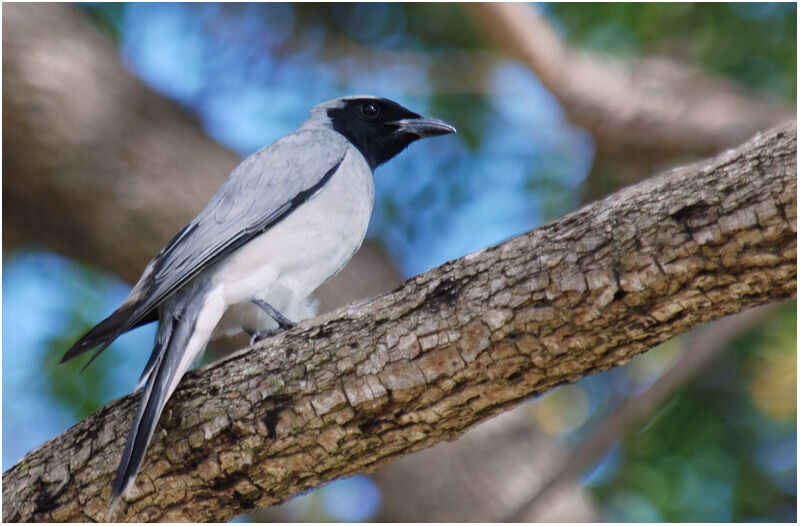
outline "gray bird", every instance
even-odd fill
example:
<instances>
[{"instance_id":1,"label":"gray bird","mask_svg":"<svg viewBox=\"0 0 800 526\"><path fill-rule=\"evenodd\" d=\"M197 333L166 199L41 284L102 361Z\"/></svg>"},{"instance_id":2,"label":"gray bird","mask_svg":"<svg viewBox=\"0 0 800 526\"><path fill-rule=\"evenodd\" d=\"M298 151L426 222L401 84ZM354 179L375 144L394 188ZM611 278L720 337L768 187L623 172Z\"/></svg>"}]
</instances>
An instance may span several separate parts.
<instances>
[{"instance_id":1,"label":"gray bird","mask_svg":"<svg viewBox=\"0 0 800 526\"><path fill-rule=\"evenodd\" d=\"M138 384L144 389L122 457L111 495L110 513L132 485L165 404L188 369L203 352L209 339L243 330L251 336L251 342L295 325L290 321L313 315L310 293L342 269L363 242L374 202L373 170L402 151L416 139L456 132L454 127L440 120L421 116L392 101L372 96L352 96L332 100L313 107L309 117L298 129L246 158L229 176L199 215L183 229L149 262L137 284L120 307L76 342L62 358L61 364L99 346L84 368L122 333L155 320L159 322L155 345Z\"/></svg>"}]
</instances>

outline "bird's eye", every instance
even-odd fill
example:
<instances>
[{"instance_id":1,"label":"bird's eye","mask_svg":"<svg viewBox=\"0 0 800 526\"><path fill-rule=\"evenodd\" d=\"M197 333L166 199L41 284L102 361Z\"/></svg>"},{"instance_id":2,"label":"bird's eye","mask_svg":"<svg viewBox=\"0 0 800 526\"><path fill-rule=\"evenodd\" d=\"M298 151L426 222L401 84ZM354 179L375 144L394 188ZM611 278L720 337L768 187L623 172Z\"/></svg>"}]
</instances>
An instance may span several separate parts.
<instances>
[{"instance_id":1,"label":"bird's eye","mask_svg":"<svg viewBox=\"0 0 800 526\"><path fill-rule=\"evenodd\" d=\"M361 110L362 114L366 116L371 118L377 116L380 110L377 104L371 102L367 102L361 106Z\"/></svg>"}]
</instances>

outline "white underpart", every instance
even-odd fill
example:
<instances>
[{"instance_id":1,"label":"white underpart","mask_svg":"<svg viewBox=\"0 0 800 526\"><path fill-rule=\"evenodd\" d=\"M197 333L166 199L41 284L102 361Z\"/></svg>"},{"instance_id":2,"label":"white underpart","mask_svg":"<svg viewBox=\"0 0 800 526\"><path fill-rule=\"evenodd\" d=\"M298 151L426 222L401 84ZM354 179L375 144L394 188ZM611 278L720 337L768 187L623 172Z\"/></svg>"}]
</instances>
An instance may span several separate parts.
<instances>
[{"instance_id":1,"label":"white underpart","mask_svg":"<svg viewBox=\"0 0 800 526\"><path fill-rule=\"evenodd\" d=\"M273 319L251 302L255 298L264 300L289 319L296 322L315 315L317 303L309 299L312 292L341 269L352 257L362 243L367 229L374 202L374 185L371 171L360 154L352 148L346 155L338 169L322 189L304 204L266 232L250 241L219 264L214 279L228 309L215 330L213 337L232 334L242 330L253 332L277 327Z\"/></svg>"}]
</instances>

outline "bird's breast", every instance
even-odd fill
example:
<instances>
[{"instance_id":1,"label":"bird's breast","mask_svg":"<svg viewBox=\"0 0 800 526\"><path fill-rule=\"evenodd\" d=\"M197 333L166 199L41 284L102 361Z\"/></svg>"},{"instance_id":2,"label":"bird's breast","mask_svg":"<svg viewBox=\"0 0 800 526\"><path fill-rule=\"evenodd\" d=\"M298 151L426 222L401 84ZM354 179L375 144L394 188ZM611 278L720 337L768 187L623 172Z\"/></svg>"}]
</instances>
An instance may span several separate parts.
<instances>
[{"instance_id":1,"label":"bird's breast","mask_svg":"<svg viewBox=\"0 0 800 526\"><path fill-rule=\"evenodd\" d=\"M374 201L374 186L372 173L361 155L353 149L348 151L340 166L327 183L314 195L278 223L237 250L221 263L216 278L224 286L226 301L229 305L249 301L255 294L269 301L271 290L291 290L296 298L305 298L346 264L360 246L366 233ZM282 305L272 305L281 311Z\"/></svg>"}]
</instances>

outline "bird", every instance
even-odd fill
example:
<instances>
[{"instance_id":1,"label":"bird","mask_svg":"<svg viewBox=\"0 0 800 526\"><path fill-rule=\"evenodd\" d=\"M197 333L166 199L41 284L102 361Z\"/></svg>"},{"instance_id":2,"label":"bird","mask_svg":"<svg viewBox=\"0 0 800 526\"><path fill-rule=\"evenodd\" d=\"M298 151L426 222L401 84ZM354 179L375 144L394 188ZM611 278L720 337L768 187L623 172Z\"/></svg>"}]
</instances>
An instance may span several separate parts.
<instances>
[{"instance_id":1,"label":"bird","mask_svg":"<svg viewBox=\"0 0 800 526\"><path fill-rule=\"evenodd\" d=\"M158 252L122 304L109 316L81 337L62 357L61 364L97 348L84 369L120 335L143 324L159 321L154 347L136 388L144 388L110 493L109 515L132 486L165 405L189 367L202 355L209 340L243 331L249 335L252 343L294 326L297 321L314 315L313 291L343 268L364 241L374 202L374 171L418 139L457 132L453 126L440 119L420 115L391 100L370 95L352 95L317 104L297 130L258 150L234 169L200 213Z\"/></svg>"}]
</instances>

